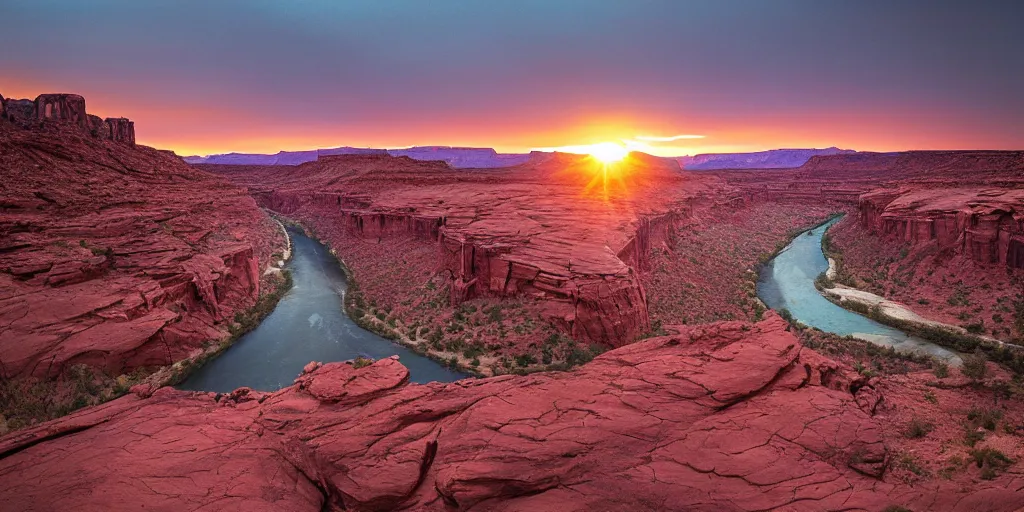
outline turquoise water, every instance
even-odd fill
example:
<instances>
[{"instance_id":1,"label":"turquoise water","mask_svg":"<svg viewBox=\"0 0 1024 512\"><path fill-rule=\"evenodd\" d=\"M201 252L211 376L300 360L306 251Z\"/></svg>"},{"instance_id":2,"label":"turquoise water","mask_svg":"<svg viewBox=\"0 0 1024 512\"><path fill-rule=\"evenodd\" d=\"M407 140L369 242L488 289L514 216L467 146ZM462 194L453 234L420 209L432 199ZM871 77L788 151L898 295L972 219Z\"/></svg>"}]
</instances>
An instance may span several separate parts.
<instances>
[{"instance_id":1,"label":"turquoise water","mask_svg":"<svg viewBox=\"0 0 1024 512\"><path fill-rule=\"evenodd\" d=\"M933 343L910 335L840 307L824 298L814 286L815 279L829 267L821 248L821 241L826 229L839 220L835 219L828 223L803 233L762 269L757 288L758 295L767 306L776 310L787 309L795 319L809 326L844 336L849 335L880 345L893 347L899 350L926 354L953 361L958 360L956 353Z\"/></svg>"},{"instance_id":2,"label":"turquoise water","mask_svg":"<svg viewBox=\"0 0 1024 512\"><path fill-rule=\"evenodd\" d=\"M292 240L292 258L286 267L292 272L293 285L270 314L252 331L246 334L225 352L193 373L180 385L179 389L225 392L244 386L263 391L273 391L290 385L309 361L329 362L365 357L377 359L398 355L402 364L409 368L411 381L422 383L436 381L448 382L467 377L404 347L359 327L343 311L343 298L347 288L346 277L334 258L323 245L307 237L300 231L289 228L288 232Z\"/></svg>"}]
</instances>

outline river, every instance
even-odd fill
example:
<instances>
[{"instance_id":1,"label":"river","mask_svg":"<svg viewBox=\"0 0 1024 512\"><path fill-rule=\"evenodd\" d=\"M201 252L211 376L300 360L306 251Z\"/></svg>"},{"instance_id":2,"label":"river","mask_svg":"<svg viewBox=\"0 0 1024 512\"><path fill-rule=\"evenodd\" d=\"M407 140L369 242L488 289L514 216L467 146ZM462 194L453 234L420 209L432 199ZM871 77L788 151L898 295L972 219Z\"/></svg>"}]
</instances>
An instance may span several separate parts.
<instances>
[{"instance_id":1,"label":"river","mask_svg":"<svg viewBox=\"0 0 1024 512\"><path fill-rule=\"evenodd\" d=\"M363 329L353 322L342 309L348 281L338 263L325 246L306 236L299 230L288 228L292 243L292 257L286 266L292 273L293 285L273 310L255 329L241 337L232 347L194 372L180 385L179 389L224 392L245 386L261 391L274 391L290 385L309 361L332 362L364 357L376 359L397 355L410 372L410 380L421 383L436 381L448 382L467 377L405 347Z\"/></svg>"},{"instance_id":2,"label":"river","mask_svg":"<svg viewBox=\"0 0 1024 512\"><path fill-rule=\"evenodd\" d=\"M762 269L756 293L768 307L776 310L787 309L795 319L809 326L844 336L848 335L883 346L890 346L905 352L923 353L953 362L959 361L956 353L926 340L910 335L838 306L823 297L814 285L815 279L829 267L821 246L822 238L827 228L837 222L839 218L805 232L795 238L790 244Z\"/></svg>"}]
</instances>

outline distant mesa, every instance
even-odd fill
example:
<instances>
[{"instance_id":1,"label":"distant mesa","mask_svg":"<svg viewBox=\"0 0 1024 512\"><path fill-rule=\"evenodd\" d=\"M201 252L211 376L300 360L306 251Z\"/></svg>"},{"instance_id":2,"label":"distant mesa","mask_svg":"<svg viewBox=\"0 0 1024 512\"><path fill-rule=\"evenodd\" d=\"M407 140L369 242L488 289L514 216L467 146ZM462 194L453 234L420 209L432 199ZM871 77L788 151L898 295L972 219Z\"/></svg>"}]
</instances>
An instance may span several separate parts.
<instances>
[{"instance_id":1,"label":"distant mesa","mask_svg":"<svg viewBox=\"0 0 1024 512\"><path fill-rule=\"evenodd\" d=\"M344 146L336 148L300 151L283 151L273 154L232 153L203 156L187 156L182 158L189 164L255 165L296 165L317 160L324 156L376 154L380 155L403 156L422 161L443 161L453 168L494 168L509 167L523 164L531 159L531 153L499 153L490 148L435 146L421 146L399 149L357 148ZM824 149L782 149L749 153L705 154L673 158L684 170L697 170L791 168L799 167L815 156L857 153L832 147ZM540 153L533 151L533 159Z\"/></svg>"},{"instance_id":2,"label":"distant mesa","mask_svg":"<svg viewBox=\"0 0 1024 512\"><path fill-rule=\"evenodd\" d=\"M800 167L813 157L856 153L856 151L831 147L823 149L779 149L766 151L746 153L701 154L693 156L684 156L677 159L680 165L686 170L756 169L784 168L795 168Z\"/></svg>"},{"instance_id":3,"label":"distant mesa","mask_svg":"<svg viewBox=\"0 0 1024 512\"><path fill-rule=\"evenodd\" d=\"M518 165L526 162L529 158L529 154L501 154L490 148L455 147L443 146L425 146L397 149L359 148L344 146L335 148L301 151L282 151L275 154L260 154L232 153L203 156L189 156L183 158L187 163L194 164L261 165L297 165L316 160L325 156L352 155L380 155L403 156L422 161L443 161L453 168L494 168Z\"/></svg>"},{"instance_id":4,"label":"distant mesa","mask_svg":"<svg viewBox=\"0 0 1024 512\"><path fill-rule=\"evenodd\" d=\"M54 93L39 95L35 100L21 99L6 99L0 94L0 118L26 129L38 129L53 126L67 126L74 127L97 138L135 145L134 123L126 118L101 118L87 113L84 97L74 94Z\"/></svg>"}]
</instances>

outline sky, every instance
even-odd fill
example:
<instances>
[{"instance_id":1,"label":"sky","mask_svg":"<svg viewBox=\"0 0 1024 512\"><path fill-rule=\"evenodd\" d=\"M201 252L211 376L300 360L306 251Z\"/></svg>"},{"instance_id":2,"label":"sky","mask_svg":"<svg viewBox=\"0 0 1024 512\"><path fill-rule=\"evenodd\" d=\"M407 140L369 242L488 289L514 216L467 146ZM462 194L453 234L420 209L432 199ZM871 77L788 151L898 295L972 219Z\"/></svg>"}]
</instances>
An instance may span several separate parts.
<instances>
[{"instance_id":1,"label":"sky","mask_svg":"<svg viewBox=\"0 0 1024 512\"><path fill-rule=\"evenodd\" d=\"M718 1L650 0L522 0L514 2L419 0L274 1L246 0L147 2L131 1L5 0L0 8L0 95L28 99L45 92L74 92L86 97L89 113L132 118L139 142L186 155L231 152L269 152L341 146L402 147L417 145L485 146L508 152L612 142L667 155L827 146L880 151L915 149L1024 149L1024 2L948 2L940 0L722 0Z\"/></svg>"}]
</instances>

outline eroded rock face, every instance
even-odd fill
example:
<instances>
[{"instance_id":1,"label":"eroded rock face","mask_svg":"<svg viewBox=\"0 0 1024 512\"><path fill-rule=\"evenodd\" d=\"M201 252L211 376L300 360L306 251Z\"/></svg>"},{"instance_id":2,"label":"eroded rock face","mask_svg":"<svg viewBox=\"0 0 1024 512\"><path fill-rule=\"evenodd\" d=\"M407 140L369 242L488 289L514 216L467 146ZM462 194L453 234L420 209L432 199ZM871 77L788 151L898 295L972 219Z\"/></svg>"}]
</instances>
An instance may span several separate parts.
<instances>
[{"instance_id":1,"label":"eroded rock face","mask_svg":"<svg viewBox=\"0 0 1024 512\"><path fill-rule=\"evenodd\" d=\"M0 439L0 495L7 506L26 511L120 509L128 506L150 510L445 510L880 510L897 503L913 510L969 510L983 502L993 510L1014 510L1024 505L1021 483L1007 475L965 491L942 482L911 486L880 481L889 455L876 420L858 406L858 395L842 384L834 364L800 346L777 316L757 324L729 323L682 329L682 334L651 339L608 352L575 372L509 376L431 385L407 385L408 370L392 358L358 369L343 362L312 366L293 386L271 394L242 390L225 396L161 389L145 400L133 395Z\"/></svg>"},{"instance_id":2,"label":"eroded rock face","mask_svg":"<svg viewBox=\"0 0 1024 512\"><path fill-rule=\"evenodd\" d=\"M376 240L387 237L413 237L436 243L438 250L437 271L448 277L452 304L479 297L525 297L541 299L545 317L579 340L617 346L628 343L649 329L646 299L636 272L645 268L648 248L660 245L674 228L685 224L695 203L714 197L725 188L717 178L682 172L674 162L639 154L607 168L587 157L559 154L537 154L526 164L501 170L473 172L455 171L444 162L426 162L384 155L330 156L296 167L204 166L250 188L262 205L299 220L342 251L351 239ZM402 255L382 254L386 259Z\"/></svg>"},{"instance_id":3,"label":"eroded rock face","mask_svg":"<svg viewBox=\"0 0 1024 512\"><path fill-rule=\"evenodd\" d=\"M37 120L42 121L61 121L86 129L88 124L85 105L85 100L82 96L74 94L41 94L35 99Z\"/></svg>"},{"instance_id":4,"label":"eroded rock face","mask_svg":"<svg viewBox=\"0 0 1024 512\"><path fill-rule=\"evenodd\" d=\"M268 261L271 241L279 232L244 191L215 176L192 168L166 152L101 140L80 129L78 123L93 124L97 120L84 115L84 99L74 95L42 95L39 105L49 106L50 118L64 120L43 130L19 128L16 124L0 122L0 378L55 375L72 364L87 363L116 373L140 366L167 364L183 358L206 341L222 338L226 330L221 321L237 310L253 305L259 291L260 263ZM125 128L123 142L133 142L130 122L121 118L115 123Z\"/></svg>"},{"instance_id":5,"label":"eroded rock face","mask_svg":"<svg viewBox=\"0 0 1024 512\"><path fill-rule=\"evenodd\" d=\"M73 127L93 137L135 145L134 123L125 118L109 118L103 120L86 112L85 100L81 95L60 93L57 94L41 94L34 100L5 100L0 95L0 118L5 118L22 128L37 128L55 125L66 127Z\"/></svg>"},{"instance_id":6,"label":"eroded rock face","mask_svg":"<svg viewBox=\"0 0 1024 512\"><path fill-rule=\"evenodd\" d=\"M989 187L942 187L936 188L902 187L898 189L882 189L861 195L858 216L864 226L883 235L888 235L913 244L935 243L940 250L950 250L983 264L1002 264L1013 268L1024 269L1024 190Z\"/></svg>"},{"instance_id":7,"label":"eroded rock face","mask_svg":"<svg viewBox=\"0 0 1024 512\"><path fill-rule=\"evenodd\" d=\"M105 122L107 129L107 137L116 142L122 142L134 145L135 141L134 123L126 118L106 118Z\"/></svg>"}]
</instances>

